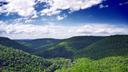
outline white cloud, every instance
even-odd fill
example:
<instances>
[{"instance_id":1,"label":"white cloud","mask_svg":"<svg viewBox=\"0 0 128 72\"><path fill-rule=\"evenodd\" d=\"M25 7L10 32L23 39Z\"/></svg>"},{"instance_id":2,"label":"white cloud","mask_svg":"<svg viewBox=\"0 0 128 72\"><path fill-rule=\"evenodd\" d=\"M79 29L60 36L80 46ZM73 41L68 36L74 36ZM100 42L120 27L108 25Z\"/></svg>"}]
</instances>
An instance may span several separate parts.
<instances>
[{"instance_id":1,"label":"white cloud","mask_svg":"<svg viewBox=\"0 0 128 72\"><path fill-rule=\"evenodd\" d=\"M50 7L51 8L47 8L43 10L42 11L42 15L46 15L45 14L49 15L53 15L55 13L60 13L61 10L64 10L69 9L71 12L80 10L81 9L85 9L93 6L101 3L103 1L101 0L49 0L51 1L48 0L47 3L49 3Z\"/></svg>"},{"instance_id":2,"label":"white cloud","mask_svg":"<svg viewBox=\"0 0 128 72\"><path fill-rule=\"evenodd\" d=\"M57 16L57 20L62 20L66 17L63 16Z\"/></svg>"},{"instance_id":3,"label":"white cloud","mask_svg":"<svg viewBox=\"0 0 128 72\"><path fill-rule=\"evenodd\" d=\"M5 0L9 3L8 4L3 6L5 11L6 8L6 12L15 12L22 16L29 16L33 14L34 12L35 11L33 6L35 5L35 0Z\"/></svg>"},{"instance_id":4,"label":"white cloud","mask_svg":"<svg viewBox=\"0 0 128 72\"><path fill-rule=\"evenodd\" d=\"M7 24L3 22L0 22L0 33L3 33L1 34L0 35L2 36L11 37L9 38L19 39L24 38L22 39L28 38L26 39L31 38L66 38L74 36L85 35L101 36L113 35L118 34L128 34L128 26L123 25L121 26L116 25L102 24L85 24L77 26L65 26L61 25L49 24L41 25L25 24L21 24L23 23L17 24Z\"/></svg>"},{"instance_id":5,"label":"white cloud","mask_svg":"<svg viewBox=\"0 0 128 72\"><path fill-rule=\"evenodd\" d=\"M47 3L46 7L47 6L50 6L45 8L41 11L41 16L44 15L50 16L54 15L58 15L59 14L64 10L68 9L72 12L77 11L81 9L85 9L101 3L103 0L36 0L38 1ZM15 12L19 14L21 16L25 16L25 17L29 16L33 16L35 19L37 16L37 12L34 8L35 3L36 4L35 0L5 0L9 3L8 4L1 7L0 8L0 13L3 12L10 12L8 13L13 12Z\"/></svg>"}]
</instances>

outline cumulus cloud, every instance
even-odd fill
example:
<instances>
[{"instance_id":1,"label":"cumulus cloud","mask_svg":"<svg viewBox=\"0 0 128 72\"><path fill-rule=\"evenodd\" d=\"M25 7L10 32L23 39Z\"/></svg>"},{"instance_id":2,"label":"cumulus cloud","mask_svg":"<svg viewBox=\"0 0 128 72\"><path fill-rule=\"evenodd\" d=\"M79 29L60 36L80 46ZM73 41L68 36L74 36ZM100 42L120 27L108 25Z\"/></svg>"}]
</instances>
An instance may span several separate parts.
<instances>
[{"instance_id":1,"label":"cumulus cloud","mask_svg":"<svg viewBox=\"0 0 128 72\"><path fill-rule=\"evenodd\" d=\"M3 7L5 8L7 12L15 12L22 16L29 16L35 13L33 12L35 11L33 7L35 4L35 0L5 0L9 3Z\"/></svg>"},{"instance_id":2,"label":"cumulus cloud","mask_svg":"<svg viewBox=\"0 0 128 72\"><path fill-rule=\"evenodd\" d=\"M18 23L14 24L7 24L3 22L0 22L0 35L3 36L4 36L16 39L24 39L39 38L67 38L69 37L82 35L89 36L89 35L94 36L105 36L119 34L128 34L128 27L124 25L123 27L123 25L121 26L116 25L102 24L85 24L77 26L67 26L52 24L37 25L29 24L21 24L23 23L17 24Z\"/></svg>"},{"instance_id":3,"label":"cumulus cloud","mask_svg":"<svg viewBox=\"0 0 128 72\"><path fill-rule=\"evenodd\" d=\"M7 0L5 1L9 3L8 4L1 6L0 7L0 12L18 13L18 15L26 17L29 16L33 16L35 19L37 16L37 14L40 14L41 16L45 15L49 16L56 15L60 14L63 10L67 10L67 9L71 12L77 11L81 9L85 9L101 3L103 1L101 0ZM34 7L38 2L43 2L47 4L45 5L46 7L41 10L40 13L38 13ZM0 0L0 1L4 1L2 0Z\"/></svg>"},{"instance_id":4,"label":"cumulus cloud","mask_svg":"<svg viewBox=\"0 0 128 72\"><path fill-rule=\"evenodd\" d=\"M65 10L68 9L72 12L77 11L81 9L85 9L93 6L101 3L103 1L101 0L51 0L49 1L50 0L47 1L50 6L50 8L47 8L41 11L43 15L47 14L48 15L52 15L57 14L61 12L61 10Z\"/></svg>"}]
</instances>

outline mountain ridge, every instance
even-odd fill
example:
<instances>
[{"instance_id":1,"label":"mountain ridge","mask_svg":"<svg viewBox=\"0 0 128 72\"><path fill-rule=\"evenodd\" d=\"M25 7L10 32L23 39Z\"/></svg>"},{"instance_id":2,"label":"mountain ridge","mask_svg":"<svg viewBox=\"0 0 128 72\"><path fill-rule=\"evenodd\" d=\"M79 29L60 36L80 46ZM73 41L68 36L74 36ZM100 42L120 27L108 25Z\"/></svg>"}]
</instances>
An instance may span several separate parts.
<instances>
[{"instance_id":1,"label":"mountain ridge","mask_svg":"<svg viewBox=\"0 0 128 72\"><path fill-rule=\"evenodd\" d=\"M98 54L100 59L100 55L102 59L102 56L101 55L104 55L104 53L103 52L105 51L102 51L103 49L102 48L105 48L107 52L108 51L108 53L106 53L107 56L109 56L109 52L111 52L111 48L112 50L116 50L115 48L117 47L117 48L119 47L118 45L120 45L120 47L119 50L117 49L117 51L115 52L115 55L117 52L119 52L117 55L121 55L119 53L123 54L123 52L119 52L119 51L121 48L125 47L126 50L123 51L127 51L128 48L127 44L128 44L127 41L128 40L128 35L112 35L112 36L75 36L75 37L67 38L67 39L62 39L61 41L60 39L58 40L58 39L49 39L49 38L46 38L47 39L21 40L21 42L24 42L25 41L27 45L27 42L26 41L28 41L28 45L30 43L31 44L31 46L26 46L26 47L30 48L30 50L33 49L34 51L32 52L32 54L38 55L38 56L44 57L44 58L56 58L56 57L64 57L64 58L75 58L75 57L90 57L90 58L98 59L98 57L97 58L95 58L97 53ZM19 43L20 41L18 41L19 44L25 46L25 44ZM32 47L34 44L37 45L35 47ZM93 53L94 50L97 50L97 51L95 51L95 53ZM17 40L14 40L15 42L17 42ZM109 47L110 47L110 51L109 51ZM110 54L110 56L114 54ZM100 52L101 54L98 54ZM10 40L9 38L8 40ZM119 44L121 42L121 44ZM13 43L13 40L12 40ZM116 43L118 43L116 44ZM35 48L35 47L37 47ZM7 40L7 39L6 39ZM5 41L6 42L6 41ZM30 42L29 42L30 41ZM113 42L112 41L113 41ZM111 47L110 46L111 46ZM32 47L32 48L31 47ZM125 52L126 53L126 52ZM92 53L92 54L91 53ZM102 53L103 53L103 54ZM108 55L107 55L108 54ZM103 56L104 57L104 56Z\"/></svg>"}]
</instances>

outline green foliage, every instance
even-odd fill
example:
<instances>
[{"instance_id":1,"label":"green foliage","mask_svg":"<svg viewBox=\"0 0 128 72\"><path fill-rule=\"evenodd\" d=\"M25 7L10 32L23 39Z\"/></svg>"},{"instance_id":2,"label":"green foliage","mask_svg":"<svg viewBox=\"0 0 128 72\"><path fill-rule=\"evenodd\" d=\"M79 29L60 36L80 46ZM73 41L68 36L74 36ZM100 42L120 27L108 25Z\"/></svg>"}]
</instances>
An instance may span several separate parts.
<instances>
[{"instance_id":1,"label":"green foliage","mask_svg":"<svg viewBox=\"0 0 128 72\"><path fill-rule=\"evenodd\" d=\"M8 38L2 37L0 37L0 44L6 46L11 47L17 49L24 50L22 51L32 52L34 50L32 49L31 49L28 47L20 44L15 41Z\"/></svg>"},{"instance_id":2,"label":"green foliage","mask_svg":"<svg viewBox=\"0 0 128 72\"><path fill-rule=\"evenodd\" d=\"M62 40L61 41L51 45L51 44L41 48L41 49L39 48L37 52L33 53L35 54L46 58L54 58L58 57L71 58L71 59L73 58L86 57L94 59L98 59L103 58L109 56L123 56L128 55L128 35L114 35L116 36L100 37L83 36L73 37L68 39Z\"/></svg>"},{"instance_id":3,"label":"green foliage","mask_svg":"<svg viewBox=\"0 0 128 72\"><path fill-rule=\"evenodd\" d=\"M63 67L67 67L71 66L72 62L71 59L59 58L53 58L48 60L55 64L57 64L59 68Z\"/></svg>"},{"instance_id":4,"label":"green foliage","mask_svg":"<svg viewBox=\"0 0 128 72\"><path fill-rule=\"evenodd\" d=\"M103 39L92 44L85 48L80 51L79 51L78 55L79 53L79 56L84 56L94 59L98 59L103 58L109 56L127 56L128 54L128 36L126 35L115 35L117 36L113 36L107 37Z\"/></svg>"},{"instance_id":5,"label":"green foliage","mask_svg":"<svg viewBox=\"0 0 128 72\"><path fill-rule=\"evenodd\" d=\"M55 71L58 72L128 72L128 58L124 57L110 57L106 58L98 60L92 60L85 58L81 58L76 60L72 66L68 68L64 67L58 70Z\"/></svg>"},{"instance_id":6,"label":"green foliage","mask_svg":"<svg viewBox=\"0 0 128 72\"><path fill-rule=\"evenodd\" d=\"M24 52L20 50L15 50L17 49L10 48L0 45L0 71L3 72L44 72L42 71L47 70L48 67L52 65L53 64L49 61L47 61L47 60L40 57L38 57L34 55L32 55L28 53Z\"/></svg>"},{"instance_id":7,"label":"green foliage","mask_svg":"<svg viewBox=\"0 0 128 72\"><path fill-rule=\"evenodd\" d=\"M53 58L48 60L53 63L48 69L49 70L51 71L49 72L56 72L54 71L63 67L67 67L71 66L72 63L70 59L60 58Z\"/></svg>"},{"instance_id":8,"label":"green foliage","mask_svg":"<svg viewBox=\"0 0 128 72\"><path fill-rule=\"evenodd\" d=\"M35 41L35 40L31 43L25 41L21 42L24 45L28 47L26 47L25 47L18 43L14 41L7 38L0 38L0 72L55 72L56 69L56 72L128 72L128 36L126 35L115 35L117 36L101 37L85 37L87 36L74 37L56 42L56 40L54 44L54 40L49 42L49 40L44 40L44 42L41 40L40 39ZM38 56L40 56L47 58L54 58L52 59L45 59ZM73 61L73 63L71 59L75 59L75 58L78 60ZM30 47L33 46L33 48L28 49L29 46ZM31 51L31 49L33 49L36 51ZM23 52L26 51L30 53ZM116 56L114 57L109 57L111 56ZM69 58L70 59L65 59L65 58ZM37 56L34 56L36 55L39 55ZM34 55L31 54L36 54ZM82 58L85 57L87 58ZM22 48L23 46L23 50Z\"/></svg>"},{"instance_id":9,"label":"green foliage","mask_svg":"<svg viewBox=\"0 0 128 72\"><path fill-rule=\"evenodd\" d=\"M41 39L27 40L14 40L21 44L30 48L35 49L41 48L46 46L57 42L61 40L57 39L54 39L46 38L45 39Z\"/></svg>"},{"instance_id":10,"label":"green foliage","mask_svg":"<svg viewBox=\"0 0 128 72\"><path fill-rule=\"evenodd\" d=\"M65 39L51 45L52 44L43 47L37 50L39 51L35 52L35 54L46 58L51 58L60 57L69 58L73 58L79 51L80 50L95 42L104 38L105 37L98 37L84 36L77 36L79 37L74 37L67 39Z\"/></svg>"}]
</instances>

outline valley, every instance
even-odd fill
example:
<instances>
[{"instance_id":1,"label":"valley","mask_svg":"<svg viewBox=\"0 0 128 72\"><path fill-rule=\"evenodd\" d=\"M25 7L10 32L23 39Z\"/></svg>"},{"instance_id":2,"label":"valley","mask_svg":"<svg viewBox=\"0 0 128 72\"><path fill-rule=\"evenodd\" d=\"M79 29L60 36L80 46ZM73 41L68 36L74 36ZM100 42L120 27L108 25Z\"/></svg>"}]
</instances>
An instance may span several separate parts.
<instances>
[{"instance_id":1,"label":"valley","mask_svg":"<svg viewBox=\"0 0 128 72\"><path fill-rule=\"evenodd\" d=\"M44 39L24 40L13 40L8 38L2 37L0 37L0 71L3 72L15 72L13 71L20 72L127 72L128 70L128 35L114 35L112 36L78 36L65 39Z\"/></svg>"}]
</instances>

